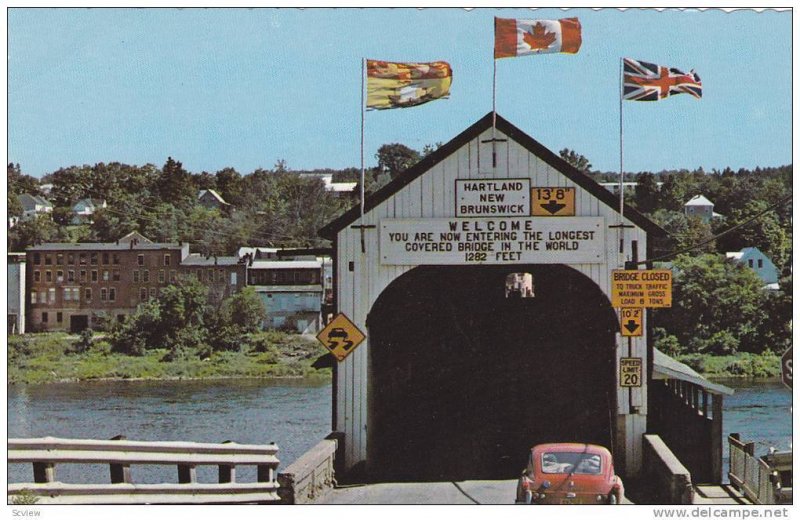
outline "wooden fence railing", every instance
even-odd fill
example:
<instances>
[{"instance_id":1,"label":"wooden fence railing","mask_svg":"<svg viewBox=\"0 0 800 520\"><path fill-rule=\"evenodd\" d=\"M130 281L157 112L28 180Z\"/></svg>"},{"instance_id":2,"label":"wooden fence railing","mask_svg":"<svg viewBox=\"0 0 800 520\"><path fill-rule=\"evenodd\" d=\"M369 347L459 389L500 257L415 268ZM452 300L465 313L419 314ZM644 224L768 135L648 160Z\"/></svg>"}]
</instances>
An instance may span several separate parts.
<instances>
[{"instance_id":1,"label":"wooden fence railing","mask_svg":"<svg viewBox=\"0 0 800 520\"><path fill-rule=\"evenodd\" d=\"M743 442L738 433L732 433L728 438L730 460L729 475L730 482L752 501L757 504L774 504L791 502L792 485L786 486L786 479L782 474L789 474L788 480L791 481L792 459L791 452L783 452L771 453L765 457L757 457L754 453L754 442Z\"/></svg>"},{"instance_id":2,"label":"wooden fence railing","mask_svg":"<svg viewBox=\"0 0 800 520\"><path fill-rule=\"evenodd\" d=\"M33 463L34 483L9 483L8 492L10 500L19 495L35 495L37 504L147 504L259 503L278 501L277 467L279 463L276 445L247 445L228 442L219 444L186 442L153 442L129 441L120 436L110 440L62 439L52 438L8 439L8 463ZM84 484L64 483L56 481L56 465L68 463L89 464L109 464L110 484ZM148 484L135 484L131 478L130 466L140 464L173 465L177 467L178 483ZM218 465L218 483L198 483L196 476L196 466ZM244 465L257 466L257 483L236 483L236 467Z\"/></svg>"}]
</instances>

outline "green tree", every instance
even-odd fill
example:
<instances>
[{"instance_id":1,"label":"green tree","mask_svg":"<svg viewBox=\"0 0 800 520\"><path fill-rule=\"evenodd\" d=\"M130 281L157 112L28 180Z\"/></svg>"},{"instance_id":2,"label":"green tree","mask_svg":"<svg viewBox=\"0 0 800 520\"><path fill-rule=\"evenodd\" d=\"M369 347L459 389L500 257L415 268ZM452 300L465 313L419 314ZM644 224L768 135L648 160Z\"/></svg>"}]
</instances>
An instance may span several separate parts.
<instances>
[{"instance_id":1,"label":"green tree","mask_svg":"<svg viewBox=\"0 0 800 520\"><path fill-rule=\"evenodd\" d=\"M638 210L645 213L653 213L657 208L660 194L660 190L655 177L652 173L645 172L637 175L637 183L635 189L635 194L634 201Z\"/></svg>"},{"instance_id":2,"label":"green tree","mask_svg":"<svg viewBox=\"0 0 800 520\"><path fill-rule=\"evenodd\" d=\"M38 215L34 218L27 219L19 221L14 227L9 230L8 237L8 242L9 250L14 251L24 251L26 247L52 241L58 235L59 229L49 215Z\"/></svg>"},{"instance_id":3,"label":"green tree","mask_svg":"<svg viewBox=\"0 0 800 520\"><path fill-rule=\"evenodd\" d=\"M660 209L651 214L651 219L669 233L674 242L673 249L679 251L693 247L691 254L710 253L715 252L715 242L708 242L714 237L710 224L697 217L688 217L682 212ZM702 243L706 245L695 247Z\"/></svg>"},{"instance_id":4,"label":"green tree","mask_svg":"<svg viewBox=\"0 0 800 520\"><path fill-rule=\"evenodd\" d=\"M765 213L749 223L720 238L719 243L720 249L726 251L738 251L745 247L756 247L771 259L778 269L782 270L788 263L792 247L791 243L779 221L776 213L771 211ZM767 209L769 205L767 201L761 200L751 200L740 210L733 210L726 220L726 227L731 227L745 222Z\"/></svg>"},{"instance_id":5,"label":"green tree","mask_svg":"<svg viewBox=\"0 0 800 520\"><path fill-rule=\"evenodd\" d=\"M186 207L192 204L196 197L196 190L193 183L191 174L184 169L181 162L175 160L171 157L169 157L162 169L161 176L157 184L157 191L162 201L169 201L170 203L180 207Z\"/></svg>"},{"instance_id":6,"label":"green tree","mask_svg":"<svg viewBox=\"0 0 800 520\"><path fill-rule=\"evenodd\" d=\"M262 323L266 318L266 309L263 302L256 292L252 287L247 287L225 300L220 311L221 319L224 325L234 327L242 333L251 333L259 331Z\"/></svg>"},{"instance_id":7,"label":"green tree","mask_svg":"<svg viewBox=\"0 0 800 520\"><path fill-rule=\"evenodd\" d=\"M767 347L759 331L765 318L765 293L761 288L762 282L752 271L719 255L706 254L694 257L686 255L679 256L673 263L674 272L672 308L658 309L654 314L654 326L664 328L665 336L674 335L680 344L690 352L703 352L715 354L729 354L738 351L761 352Z\"/></svg>"},{"instance_id":8,"label":"green tree","mask_svg":"<svg viewBox=\"0 0 800 520\"><path fill-rule=\"evenodd\" d=\"M584 156L568 148L565 148L559 151L560 157L577 169L582 172L587 173L591 170L592 166L588 159Z\"/></svg>"},{"instance_id":9,"label":"green tree","mask_svg":"<svg viewBox=\"0 0 800 520\"><path fill-rule=\"evenodd\" d=\"M421 158L419 152L399 143L383 144L378 150L375 157L378 161L378 171L381 173L387 173L392 180L404 171L417 163Z\"/></svg>"}]
</instances>

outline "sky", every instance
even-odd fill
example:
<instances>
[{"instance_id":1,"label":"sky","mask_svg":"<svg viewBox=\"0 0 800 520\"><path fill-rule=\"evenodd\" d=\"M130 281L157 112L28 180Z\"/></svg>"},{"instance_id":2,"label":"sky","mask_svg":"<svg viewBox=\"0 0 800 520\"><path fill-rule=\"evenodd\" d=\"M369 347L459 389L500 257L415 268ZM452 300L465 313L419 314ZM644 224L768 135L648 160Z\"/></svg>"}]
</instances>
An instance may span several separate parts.
<instances>
[{"instance_id":1,"label":"sky","mask_svg":"<svg viewBox=\"0 0 800 520\"><path fill-rule=\"evenodd\" d=\"M39 177L61 167L108 162L163 165L169 155L194 173L232 167L243 174L273 166L281 158L291 170L358 167L360 163L361 58L395 61L449 61L454 72L450 98L411 108L365 113L365 154L367 167L376 165L375 153L382 144L399 142L420 151L426 144L448 141L492 110L493 17L539 19L579 17L583 41L579 53L506 58L497 61L497 113L554 152L568 147L587 157L597 171L620 170L620 58L626 57L697 72L703 81L703 99L680 94L658 102L623 102L625 171L656 171L679 168L731 169L784 165L792 162L791 12L612 9L365 9L77 9L11 8L8 12L8 161L20 164L24 173Z\"/></svg>"}]
</instances>

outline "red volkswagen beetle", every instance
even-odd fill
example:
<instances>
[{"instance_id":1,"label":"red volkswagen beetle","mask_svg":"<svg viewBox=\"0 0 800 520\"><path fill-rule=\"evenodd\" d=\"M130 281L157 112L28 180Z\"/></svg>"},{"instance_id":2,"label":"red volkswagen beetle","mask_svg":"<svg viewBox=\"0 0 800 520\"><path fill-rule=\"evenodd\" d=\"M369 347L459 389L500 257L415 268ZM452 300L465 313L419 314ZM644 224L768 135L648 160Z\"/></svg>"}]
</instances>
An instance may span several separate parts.
<instances>
[{"instance_id":1,"label":"red volkswagen beetle","mask_svg":"<svg viewBox=\"0 0 800 520\"><path fill-rule=\"evenodd\" d=\"M553 443L538 445L532 448L527 466L520 478L517 488L516 503L525 504L620 504L624 496L624 489L622 481L615 473L611 453L605 448L597 445L573 443Z\"/></svg>"}]
</instances>

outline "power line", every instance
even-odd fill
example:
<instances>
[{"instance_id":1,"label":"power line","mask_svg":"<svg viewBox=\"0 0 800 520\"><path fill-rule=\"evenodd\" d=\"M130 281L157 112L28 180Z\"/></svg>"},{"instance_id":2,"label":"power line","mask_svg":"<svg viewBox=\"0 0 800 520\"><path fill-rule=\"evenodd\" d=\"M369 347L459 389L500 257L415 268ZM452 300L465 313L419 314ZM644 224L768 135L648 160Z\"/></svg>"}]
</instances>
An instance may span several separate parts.
<instances>
[{"instance_id":1,"label":"power line","mask_svg":"<svg viewBox=\"0 0 800 520\"><path fill-rule=\"evenodd\" d=\"M790 194L752 217L716 235L709 239L681 250L670 253L646 260L636 262L637 265L668 259L704 246L730 233L735 230L745 226L756 220L765 214L781 206L792 199L792 195Z\"/></svg>"}]
</instances>

